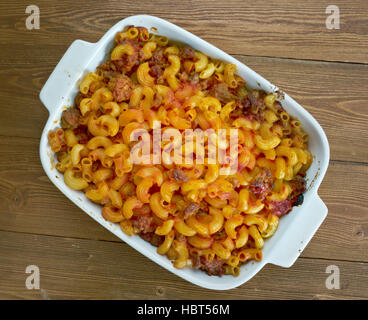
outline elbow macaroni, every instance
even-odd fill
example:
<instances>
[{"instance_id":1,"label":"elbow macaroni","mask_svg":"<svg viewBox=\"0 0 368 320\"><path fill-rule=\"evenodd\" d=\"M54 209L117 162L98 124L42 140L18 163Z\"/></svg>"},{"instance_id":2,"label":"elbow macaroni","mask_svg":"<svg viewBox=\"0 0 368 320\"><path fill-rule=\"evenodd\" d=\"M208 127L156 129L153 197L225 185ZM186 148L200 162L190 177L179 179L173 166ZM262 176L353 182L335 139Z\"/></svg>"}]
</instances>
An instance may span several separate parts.
<instances>
[{"instance_id":1,"label":"elbow macaroni","mask_svg":"<svg viewBox=\"0 0 368 320\"><path fill-rule=\"evenodd\" d=\"M200 269L211 275L239 275L241 265L250 260L260 261L265 240L276 232L281 216L291 211L293 204L300 204L305 187L305 174L314 159L308 148L308 138L299 121L286 112L273 94L247 88L244 80L237 75L235 65L214 59L188 47L169 42L166 37L150 34L146 28L132 26L115 36L116 45L107 61L94 72L86 73L79 86L80 92L74 109L64 111L62 127L48 133L49 143L58 160L55 168L64 175L65 184L72 189L83 191L88 199L102 206L102 216L110 222L119 223L122 231L129 235L138 234L156 246L159 254L167 256L176 268L192 267ZM181 144L186 129L218 130L226 129L228 139L231 128L238 131L238 143L235 150L238 160L236 173L223 176L221 162L211 163L207 157L197 151L198 145L190 148L188 142ZM150 140L159 120L164 135L177 128L181 134L160 142L161 164L132 163L130 152L139 141L132 133L136 130L148 130ZM171 152L178 151L178 159L188 154L204 161L200 164L178 163L171 161ZM220 142L212 134L202 139L195 137L208 150L210 142L226 150L230 147L227 140ZM152 157L155 151L149 149Z\"/></svg>"}]
</instances>

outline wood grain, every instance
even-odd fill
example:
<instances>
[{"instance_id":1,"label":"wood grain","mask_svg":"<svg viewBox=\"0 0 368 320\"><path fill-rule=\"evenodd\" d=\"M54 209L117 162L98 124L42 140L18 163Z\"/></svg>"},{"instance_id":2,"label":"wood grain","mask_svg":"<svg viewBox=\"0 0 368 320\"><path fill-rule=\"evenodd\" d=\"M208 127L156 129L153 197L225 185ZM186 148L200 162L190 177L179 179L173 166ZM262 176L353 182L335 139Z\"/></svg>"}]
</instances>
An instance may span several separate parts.
<instances>
[{"instance_id":1,"label":"wood grain","mask_svg":"<svg viewBox=\"0 0 368 320\"><path fill-rule=\"evenodd\" d=\"M10 232L0 232L0 290L2 298L21 299L186 299L222 299L333 299L339 298L346 299L360 298L368 300L368 263L358 263L330 260L300 258L291 269L268 265L247 283L238 288L223 292L204 289L189 283L163 269L125 244L92 240L72 239L48 236L22 234ZM40 290L28 290L25 286L26 275L25 270L28 265L37 265L40 270ZM340 270L340 289L328 290L324 284L328 276L325 269L330 265L337 265Z\"/></svg>"},{"instance_id":2,"label":"wood grain","mask_svg":"<svg viewBox=\"0 0 368 320\"><path fill-rule=\"evenodd\" d=\"M25 22L27 16L24 12L29 3L23 0L14 2L5 1L1 3L0 18L2 22L2 43L35 44L42 46L58 43L68 43L81 38L88 41L96 42L111 26L125 17L137 14L150 14L169 20L232 54L245 54L255 56L261 56L368 63L368 20L367 16L368 4L366 0L352 0L336 3L340 10L340 29L330 30L326 28L326 9L332 2L327 0L314 0L301 2L296 0L262 1L245 1L241 0L217 1L210 0L196 1L157 1L141 0L137 6L126 0L112 0L103 2L95 0L75 2L70 0L48 2L44 0L38 1L41 19L41 28L36 33L26 29Z\"/></svg>"},{"instance_id":3,"label":"wood grain","mask_svg":"<svg viewBox=\"0 0 368 320\"><path fill-rule=\"evenodd\" d=\"M5 199L0 209L0 230L67 237L114 241L121 241L98 224L77 207L68 199L49 181L42 168L38 153L38 140L32 139L0 137L0 198ZM329 209L329 214L325 222L303 254L304 257L310 257L368 262L368 208L361 199L365 199L368 186L368 166L362 165L333 163L330 166L325 179L321 185L319 193Z\"/></svg>"},{"instance_id":4,"label":"wood grain","mask_svg":"<svg viewBox=\"0 0 368 320\"><path fill-rule=\"evenodd\" d=\"M368 23L368 2L364 0L350 0L336 3L340 9L341 29L329 30L325 27L326 7L334 3L327 0L314 0L301 2L296 0L262 1L231 0L227 1L140 1L139 7L125 0L96 1L44 0L37 1L41 15L41 29L29 31L25 27L25 9L30 3L23 1L5 1L0 2L0 80L1 84L0 145L0 298L31 299L204 299L355 299L368 299L368 208L365 203L368 186ZM39 161L39 141L48 113L39 100L39 91L66 50L75 39L96 42L113 24L130 15L147 13L166 19L192 32L239 59L289 94L307 109L319 122L327 133L331 149L331 164L319 191L329 210L327 218L293 267L286 269L268 265L251 280L239 288L224 292L209 291L193 285L173 275L147 259L103 228L62 195L46 176ZM25 268L33 263L41 269L41 290L27 290L25 286ZM341 290L326 290L326 268L329 264L339 266L341 275Z\"/></svg>"},{"instance_id":5,"label":"wood grain","mask_svg":"<svg viewBox=\"0 0 368 320\"><path fill-rule=\"evenodd\" d=\"M365 133L368 127L368 108L363 107L368 100L368 81L361 81L368 78L368 65L317 62L299 61L283 59L237 56L235 57L249 66L293 97L317 119L325 130L328 137L331 149L331 160L368 162L368 137ZM54 67L66 49L59 46L50 46L43 65L38 60L41 53L36 49L30 49L36 53L27 57L27 62L20 58L18 62L4 63L0 73L0 80L3 84L2 86L3 112L0 116L0 135L9 136L24 136L39 139L48 116L48 112L43 106L38 97L39 91ZM24 121L24 111L26 107L28 120ZM20 47L15 55L23 55Z\"/></svg>"}]
</instances>

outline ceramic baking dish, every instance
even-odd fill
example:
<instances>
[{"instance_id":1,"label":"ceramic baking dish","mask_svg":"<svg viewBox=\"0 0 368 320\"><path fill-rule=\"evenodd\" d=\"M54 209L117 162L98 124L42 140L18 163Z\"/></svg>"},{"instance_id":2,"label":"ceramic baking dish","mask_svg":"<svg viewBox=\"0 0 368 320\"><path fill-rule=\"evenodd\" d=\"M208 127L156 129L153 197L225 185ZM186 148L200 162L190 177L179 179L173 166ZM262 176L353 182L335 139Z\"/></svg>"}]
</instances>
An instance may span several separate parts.
<instances>
[{"instance_id":1,"label":"ceramic baking dish","mask_svg":"<svg viewBox=\"0 0 368 320\"><path fill-rule=\"evenodd\" d=\"M116 24L96 43L90 43L79 40L74 41L68 49L46 82L40 93L40 98L50 114L42 134L40 144L40 156L43 167L51 181L72 201L90 216L125 242L150 259L166 269L182 278L195 284L209 289L222 290L230 289L241 285L250 279L268 263L284 267L290 267L302 252L327 215L327 208L318 195L317 191L326 172L329 161L329 145L324 131L315 119L295 101L286 94L282 94L281 104L293 116L297 117L310 137L309 147L314 157L314 161L307 174L308 186L303 204L281 219L278 230L273 237L265 241L262 261L249 263L241 267L241 274L237 277L227 275L220 277L207 275L206 273L188 268L182 269L175 269L167 258L156 253L157 249L137 236L130 237L123 233L118 224L113 224L103 219L101 212L101 207L88 200L81 191L73 191L65 185L62 175L54 168L55 160L47 140L47 133L59 125L61 114L65 107L71 105L78 90L79 81L87 72L94 71L97 66L105 60L114 43L114 35L128 25L144 26L150 30L152 26L157 29L159 34L167 36L169 39L183 42L208 55L237 65L239 75L245 79L250 87L264 90L268 92L279 92L278 88L249 68L229 55L205 41L179 27L164 20L149 15L135 15L122 20Z\"/></svg>"}]
</instances>

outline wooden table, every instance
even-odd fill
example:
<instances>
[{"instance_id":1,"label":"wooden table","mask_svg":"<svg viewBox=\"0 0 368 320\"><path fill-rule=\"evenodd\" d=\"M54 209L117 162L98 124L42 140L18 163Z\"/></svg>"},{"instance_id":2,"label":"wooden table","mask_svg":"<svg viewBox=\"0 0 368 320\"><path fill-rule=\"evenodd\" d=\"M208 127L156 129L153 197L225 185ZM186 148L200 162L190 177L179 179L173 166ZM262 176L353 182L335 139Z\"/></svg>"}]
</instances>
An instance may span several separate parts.
<instances>
[{"instance_id":1,"label":"wooden table","mask_svg":"<svg viewBox=\"0 0 368 320\"><path fill-rule=\"evenodd\" d=\"M33 299L158 299L301 299L368 298L368 209L367 202L368 178L368 2L364 0L335 1L340 10L340 29L330 30L326 28L326 7L334 2L329 0L233 1L139 1L139 6L124 0L55 1L37 0L31 1L40 8L40 30L27 30L24 24L28 15L24 12L30 2L3 0L0 5L1 34L0 67L1 91L0 141L0 298ZM166 271L119 240L85 214L61 193L48 179L41 166L38 149L41 132L49 114L38 99L40 89L70 44L76 39L95 42L116 22L130 15L147 13L161 17L186 29L236 57L295 98L317 119L327 133L331 149L331 163L319 192L329 209L328 217L296 263L289 269L268 265L250 281L238 288L224 292L206 290L191 284ZM27 275L24 271L28 265L37 265L40 270L40 290L29 290L24 286ZM330 265L336 265L340 271L340 289L327 289L325 283L328 276L325 269Z\"/></svg>"}]
</instances>

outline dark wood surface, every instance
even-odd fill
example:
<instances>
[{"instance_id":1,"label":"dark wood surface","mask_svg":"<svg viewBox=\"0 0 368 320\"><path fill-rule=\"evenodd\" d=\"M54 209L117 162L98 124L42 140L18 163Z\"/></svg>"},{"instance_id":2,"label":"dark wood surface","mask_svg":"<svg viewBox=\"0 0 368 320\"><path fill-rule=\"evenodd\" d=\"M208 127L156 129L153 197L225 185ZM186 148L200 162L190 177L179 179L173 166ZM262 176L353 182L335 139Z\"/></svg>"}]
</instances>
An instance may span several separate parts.
<instances>
[{"instance_id":1,"label":"dark wood surface","mask_svg":"<svg viewBox=\"0 0 368 320\"><path fill-rule=\"evenodd\" d=\"M138 7L126 1L52 1L41 0L36 3L40 9L41 22L39 30L27 30L25 26L27 1L2 1L0 5L0 77L1 85L0 148L0 298L31 299L135 299L193 299L207 297L211 299L368 299L368 207L365 203L368 186L368 2L364 0L339 2L341 25L339 30L328 30L325 25L326 9L331 1L209 1L140 1ZM40 89L72 41L79 39L95 42L116 22L130 15L148 13L168 20L192 32L236 57L285 91L305 107L320 123L326 131L331 149L331 163L319 192L329 209L328 217L296 263L289 269L268 265L250 281L238 288L223 292L210 291L193 285L164 270L128 246L91 219L57 190L44 173L39 158L39 139L49 114L38 99ZM26 267L33 264L39 266L41 274L41 290L27 290L25 286ZM325 285L328 265L337 265L340 270L341 286L340 290L328 290Z\"/></svg>"}]
</instances>

